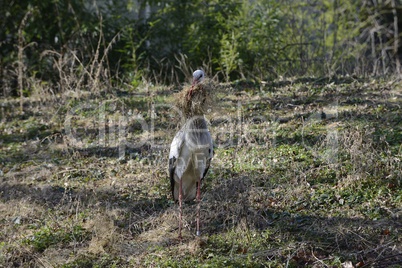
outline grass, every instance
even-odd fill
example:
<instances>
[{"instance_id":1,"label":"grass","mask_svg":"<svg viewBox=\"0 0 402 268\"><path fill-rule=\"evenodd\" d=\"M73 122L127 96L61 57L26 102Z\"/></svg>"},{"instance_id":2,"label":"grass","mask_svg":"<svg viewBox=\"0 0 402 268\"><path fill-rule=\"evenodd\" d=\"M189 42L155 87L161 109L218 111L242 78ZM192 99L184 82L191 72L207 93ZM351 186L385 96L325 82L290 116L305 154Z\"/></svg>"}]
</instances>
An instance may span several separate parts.
<instances>
[{"instance_id":1,"label":"grass","mask_svg":"<svg viewBox=\"0 0 402 268\"><path fill-rule=\"evenodd\" d=\"M183 241L178 241L178 206L171 199L166 168L169 145L181 119L178 112L171 106L176 89L146 85L136 91L130 90L88 92L37 99L26 99L23 114L18 110L19 102L14 99L2 99L0 117L0 253L0 266L48 267L342 267L351 264L355 267L401 267L402 257L401 209L402 205L402 112L402 83L396 80L314 79L296 79L265 84L238 82L222 84L216 87L216 99L220 102L207 115L215 142L215 154L210 171L203 186L203 200L201 208L202 236L195 237L195 202L185 203Z\"/></svg>"}]
</instances>

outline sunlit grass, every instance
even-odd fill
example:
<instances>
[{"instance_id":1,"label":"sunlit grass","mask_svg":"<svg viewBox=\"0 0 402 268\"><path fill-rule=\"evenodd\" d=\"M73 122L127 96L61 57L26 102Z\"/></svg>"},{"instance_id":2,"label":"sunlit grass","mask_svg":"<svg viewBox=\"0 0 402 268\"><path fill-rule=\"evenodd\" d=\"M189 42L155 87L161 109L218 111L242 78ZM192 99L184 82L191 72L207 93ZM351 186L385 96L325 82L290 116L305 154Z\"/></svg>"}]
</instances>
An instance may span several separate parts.
<instances>
[{"instance_id":1,"label":"sunlit grass","mask_svg":"<svg viewBox=\"0 0 402 268\"><path fill-rule=\"evenodd\" d=\"M215 142L215 155L203 186L201 211L202 235L198 238L194 236L195 204L191 202L184 204L184 239L177 241L177 204L171 201L167 165L169 145L181 119L171 106L173 89L145 86L139 91L128 90L117 94L106 93L85 95L82 99L65 97L56 102L29 104L27 114L22 115L12 108L19 102L5 100L5 108L0 127L0 213L4 216L0 222L3 231L0 235L0 261L5 265L37 266L45 263L51 266L76 267L210 267L261 267L340 266L349 261L356 265L364 261L368 266L383 263L395 266L401 259L401 234L399 230L402 202L401 179L402 135L399 91L385 83L316 84L299 82L289 85L272 85L268 88L239 83L217 87L217 105L207 115ZM379 89L387 92L386 96L379 93Z\"/></svg>"}]
</instances>

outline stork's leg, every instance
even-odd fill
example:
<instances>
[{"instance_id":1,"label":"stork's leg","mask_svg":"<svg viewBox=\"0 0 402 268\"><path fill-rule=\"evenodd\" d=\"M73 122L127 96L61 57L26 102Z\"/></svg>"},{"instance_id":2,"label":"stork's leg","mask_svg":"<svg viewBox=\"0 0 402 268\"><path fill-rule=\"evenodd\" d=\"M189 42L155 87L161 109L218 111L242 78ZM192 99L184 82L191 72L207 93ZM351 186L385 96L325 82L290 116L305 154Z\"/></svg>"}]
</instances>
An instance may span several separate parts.
<instances>
[{"instance_id":1,"label":"stork's leg","mask_svg":"<svg viewBox=\"0 0 402 268\"><path fill-rule=\"evenodd\" d=\"M200 192L201 184L201 177L198 181L197 189L197 193L196 197L197 201L197 220L196 218L197 224L197 228L196 235L199 236L200 236L200 204L201 198L200 200L201 190Z\"/></svg>"},{"instance_id":2,"label":"stork's leg","mask_svg":"<svg viewBox=\"0 0 402 268\"><path fill-rule=\"evenodd\" d=\"M179 212L180 210L179 215L179 238L181 241L182 237L181 233L182 227L182 181L180 178L179 185Z\"/></svg>"}]
</instances>

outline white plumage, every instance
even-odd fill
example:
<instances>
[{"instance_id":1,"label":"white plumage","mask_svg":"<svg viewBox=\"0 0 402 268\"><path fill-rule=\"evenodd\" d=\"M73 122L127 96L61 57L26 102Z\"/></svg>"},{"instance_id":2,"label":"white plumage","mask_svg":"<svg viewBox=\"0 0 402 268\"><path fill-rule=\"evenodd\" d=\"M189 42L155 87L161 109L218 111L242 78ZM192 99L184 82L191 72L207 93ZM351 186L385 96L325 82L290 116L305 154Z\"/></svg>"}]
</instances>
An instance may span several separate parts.
<instances>
[{"instance_id":1,"label":"white plumage","mask_svg":"<svg viewBox=\"0 0 402 268\"><path fill-rule=\"evenodd\" d=\"M207 127L207 123L203 115L196 115L187 119L184 125L176 134L170 146L169 161L169 171L172 195L174 199L179 201L180 212L179 227L179 236L181 239L182 217L182 201L188 201L197 198L198 203L197 210L197 235L200 235L199 228L200 192L201 182L208 170L213 154L213 143L211 135ZM193 73L193 86L203 80L204 74L203 70L198 70Z\"/></svg>"}]
</instances>

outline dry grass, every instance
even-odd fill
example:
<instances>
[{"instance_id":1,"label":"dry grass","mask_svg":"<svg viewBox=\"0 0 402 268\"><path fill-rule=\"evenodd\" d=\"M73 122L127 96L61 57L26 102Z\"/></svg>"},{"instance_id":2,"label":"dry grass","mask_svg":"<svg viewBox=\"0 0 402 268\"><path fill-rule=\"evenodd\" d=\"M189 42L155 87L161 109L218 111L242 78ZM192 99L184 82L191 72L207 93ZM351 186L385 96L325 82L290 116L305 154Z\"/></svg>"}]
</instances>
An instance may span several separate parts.
<instances>
[{"instance_id":1,"label":"dry grass","mask_svg":"<svg viewBox=\"0 0 402 268\"><path fill-rule=\"evenodd\" d=\"M201 83L197 84L194 86L186 86L179 92L174 95L174 102L176 106L181 110L186 117L191 117L193 116L206 114L209 109L214 105L214 91L218 85L209 80L210 79L206 79Z\"/></svg>"},{"instance_id":2,"label":"dry grass","mask_svg":"<svg viewBox=\"0 0 402 268\"><path fill-rule=\"evenodd\" d=\"M169 108L152 110L152 105L172 103L179 99L164 88L151 88L119 95L106 92L81 96L66 96L45 102L25 102L24 114L17 113L18 101L5 99L1 116L0 137L0 264L5 267L21 266L30 267L160 267L238 267L244 265L248 267L341 267L351 263L354 267L398 267L402 261L401 235L402 199L401 146L402 136L400 107L402 98L401 85L396 81L357 82L317 84L280 81L266 86L240 82L212 87L217 99L210 102L214 112L209 114L210 129L216 143L215 155L203 188L201 212L202 236L198 239L194 234L196 203L190 202L184 205L184 240L177 241L178 222L178 206L171 200L167 170L168 146L176 130L177 116ZM71 114L71 135L65 130L66 114ZM118 127L124 121L124 131ZM188 107L190 113L198 111Z\"/></svg>"}]
</instances>

